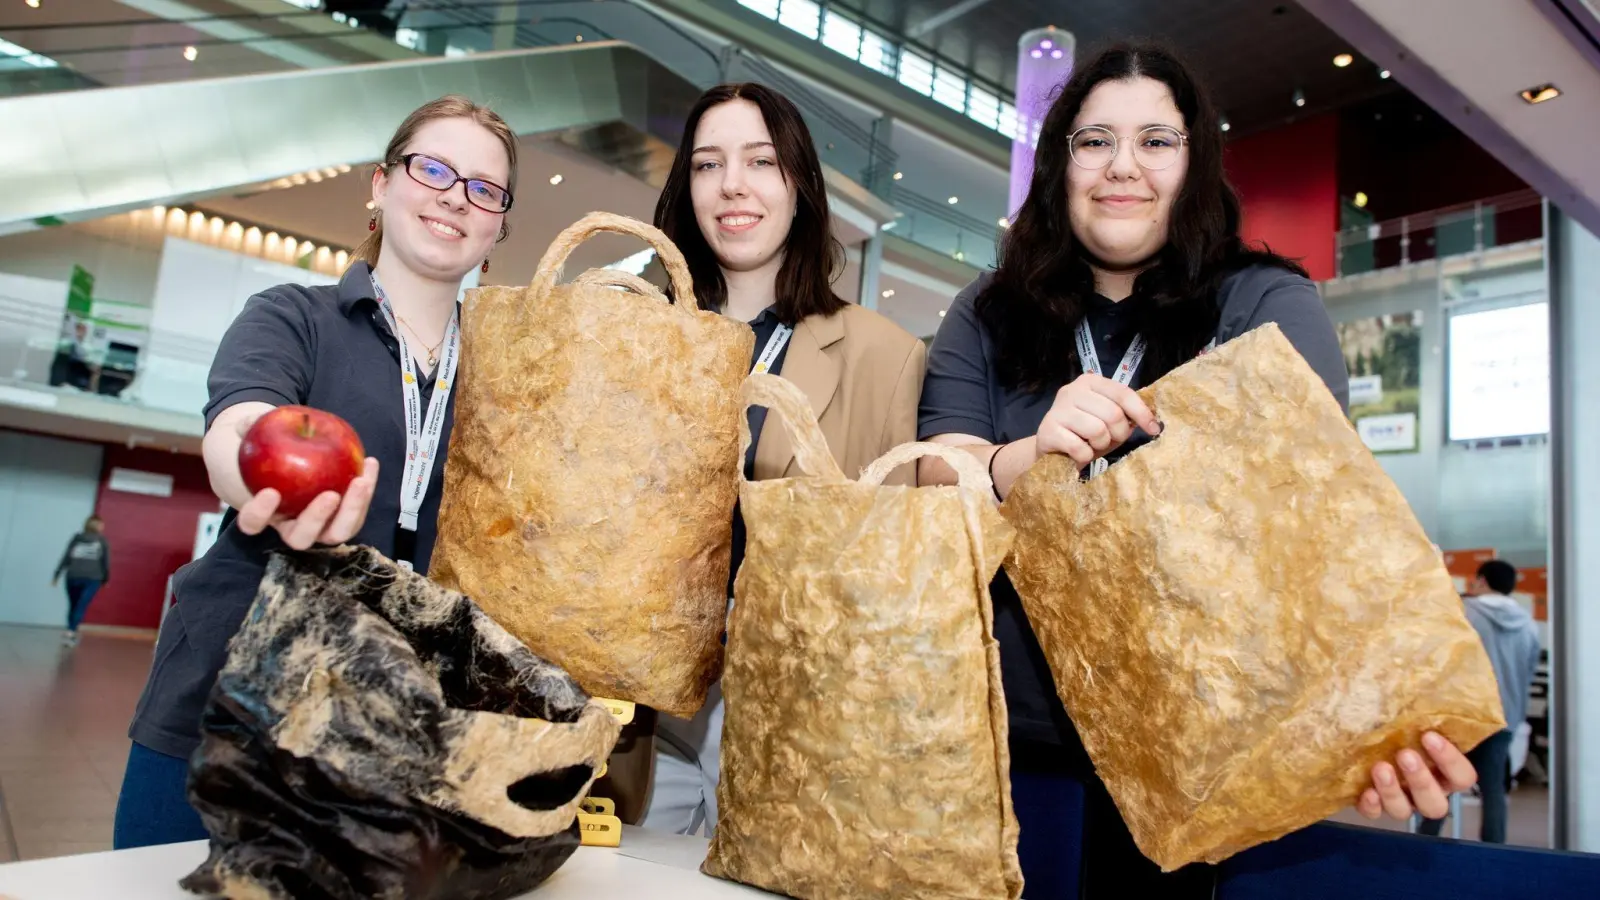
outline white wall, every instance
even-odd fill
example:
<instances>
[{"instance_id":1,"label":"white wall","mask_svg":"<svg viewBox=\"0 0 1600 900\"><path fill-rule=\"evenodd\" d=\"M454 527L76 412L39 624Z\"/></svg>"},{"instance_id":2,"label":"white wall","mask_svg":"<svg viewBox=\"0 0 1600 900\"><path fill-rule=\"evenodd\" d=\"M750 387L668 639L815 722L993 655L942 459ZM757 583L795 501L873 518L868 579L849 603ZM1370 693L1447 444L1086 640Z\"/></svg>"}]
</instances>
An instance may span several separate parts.
<instances>
[{"instance_id":1,"label":"white wall","mask_svg":"<svg viewBox=\"0 0 1600 900\"><path fill-rule=\"evenodd\" d=\"M73 264L78 264L95 276L95 297L147 306L153 298L160 258L161 232L135 228L128 216L116 216L105 219L10 235L0 238L0 272L63 281L70 279Z\"/></svg>"},{"instance_id":2,"label":"white wall","mask_svg":"<svg viewBox=\"0 0 1600 900\"><path fill-rule=\"evenodd\" d=\"M94 511L100 475L102 451L99 445L0 430L0 622L57 627L65 626L68 605L63 587L50 585L52 574L70 538L80 531L86 518Z\"/></svg>"}]
</instances>

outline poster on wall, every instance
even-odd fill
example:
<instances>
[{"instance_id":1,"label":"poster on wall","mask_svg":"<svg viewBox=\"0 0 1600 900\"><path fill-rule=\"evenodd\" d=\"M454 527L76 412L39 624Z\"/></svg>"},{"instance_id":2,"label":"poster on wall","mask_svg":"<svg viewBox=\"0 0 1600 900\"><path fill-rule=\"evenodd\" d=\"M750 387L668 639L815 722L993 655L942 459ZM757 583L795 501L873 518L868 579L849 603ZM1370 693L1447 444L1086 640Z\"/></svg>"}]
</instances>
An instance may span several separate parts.
<instances>
[{"instance_id":1,"label":"poster on wall","mask_svg":"<svg viewBox=\"0 0 1600 900\"><path fill-rule=\"evenodd\" d=\"M1412 312L1358 319L1337 324L1337 332L1350 374L1350 417L1367 447L1375 453L1415 452L1419 447L1418 419L1420 410L1420 385L1422 312Z\"/></svg>"}]
</instances>

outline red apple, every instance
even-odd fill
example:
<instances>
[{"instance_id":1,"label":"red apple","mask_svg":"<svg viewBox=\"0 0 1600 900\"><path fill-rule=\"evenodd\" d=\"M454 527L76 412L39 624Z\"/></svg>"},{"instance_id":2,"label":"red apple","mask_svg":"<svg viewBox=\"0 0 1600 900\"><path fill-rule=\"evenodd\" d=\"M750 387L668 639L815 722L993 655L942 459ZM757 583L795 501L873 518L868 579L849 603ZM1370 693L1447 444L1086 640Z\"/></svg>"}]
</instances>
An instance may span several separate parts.
<instances>
[{"instance_id":1,"label":"red apple","mask_svg":"<svg viewBox=\"0 0 1600 900\"><path fill-rule=\"evenodd\" d=\"M298 515L321 493L329 491L342 494L351 482L363 473L365 455L363 445L356 432L345 420L331 413L303 406L283 406L264 414L253 424L240 443L238 461L245 486L254 494L269 488L277 490L281 496L278 513L291 518Z\"/></svg>"}]
</instances>

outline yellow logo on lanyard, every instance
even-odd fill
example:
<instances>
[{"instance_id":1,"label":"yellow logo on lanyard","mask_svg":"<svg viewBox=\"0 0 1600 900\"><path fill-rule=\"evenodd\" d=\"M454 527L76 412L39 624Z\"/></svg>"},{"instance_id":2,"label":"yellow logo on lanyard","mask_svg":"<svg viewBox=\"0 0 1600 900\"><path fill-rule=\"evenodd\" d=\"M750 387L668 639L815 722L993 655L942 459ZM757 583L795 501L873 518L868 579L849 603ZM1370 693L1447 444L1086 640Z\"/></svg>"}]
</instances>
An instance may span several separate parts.
<instances>
[{"instance_id":1,"label":"yellow logo on lanyard","mask_svg":"<svg viewBox=\"0 0 1600 900\"><path fill-rule=\"evenodd\" d=\"M436 388L440 390L448 390L450 386L449 381L441 378L436 383Z\"/></svg>"},{"instance_id":2,"label":"yellow logo on lanyard","mask_svg":"<svg viewBox=\"0 0 1600 900\"><path fill-rule=\"evenodd\" d=\"M416 380L413 374L409 372L405 372L403 375L403 380L408 384L414 384Z\"/></svg>"}]
</instances>

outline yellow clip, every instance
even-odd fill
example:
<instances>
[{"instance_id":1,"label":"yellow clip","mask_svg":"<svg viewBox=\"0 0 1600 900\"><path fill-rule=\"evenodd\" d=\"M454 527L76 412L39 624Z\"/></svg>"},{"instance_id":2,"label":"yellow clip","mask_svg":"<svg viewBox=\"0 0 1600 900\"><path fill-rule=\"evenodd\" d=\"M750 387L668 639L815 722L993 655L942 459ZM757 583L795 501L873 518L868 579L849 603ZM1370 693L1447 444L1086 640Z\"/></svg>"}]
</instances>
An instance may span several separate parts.
<instances>
[{"instance_id":1,"label":"yellow clip","mask_svg":"<svg viewBox=\"0 0 1600 900\"><path fill-rule=\"evenodd\" d=\"M597 815L580 812L577 816L582 846L616 847L620 846L622 833L622 823L617 817L609 815Z\"/></svg>"},{"instance_id":2,"label":"yellow clip","mask_svg":"<svg viewBox=\"0 0 1600 900\"><path fill-rule=\"evenodd\" d=\"M580 807L584 813L605 816L615 816L615 804L612 799L600 797L586 797L580 803Z\"/></svg>"},{"instance_id":3,"label":"yellow clip","mask_svg":"<svg viewBox=\"0 0 1600 900\"><path fill-rule=\"evenodd\" d=\"M605 777L608 771L608 761L602 761L597 770L595 775L595 779L598 780Z\"/></svg>"},{"instance_id":4,"label":"yellow clip","mask_svg":"<svg viewBox=\"0 0 1600 900\"><path fill-rule=\"evenodd\" d=\"M620 725L629 725L635 718L635 704L629 701L600 698L593 698L604 706L619 720Z\"/></svg>"}]
</instances>

